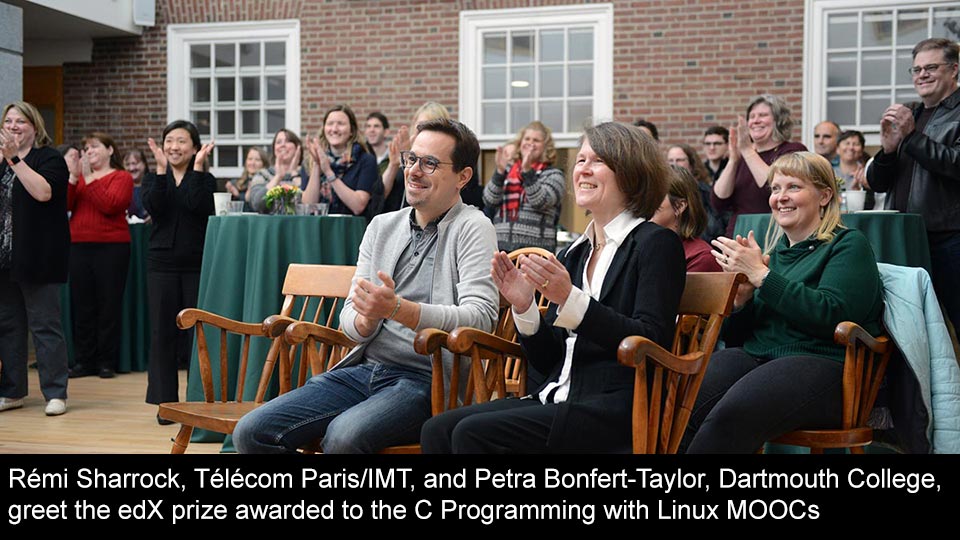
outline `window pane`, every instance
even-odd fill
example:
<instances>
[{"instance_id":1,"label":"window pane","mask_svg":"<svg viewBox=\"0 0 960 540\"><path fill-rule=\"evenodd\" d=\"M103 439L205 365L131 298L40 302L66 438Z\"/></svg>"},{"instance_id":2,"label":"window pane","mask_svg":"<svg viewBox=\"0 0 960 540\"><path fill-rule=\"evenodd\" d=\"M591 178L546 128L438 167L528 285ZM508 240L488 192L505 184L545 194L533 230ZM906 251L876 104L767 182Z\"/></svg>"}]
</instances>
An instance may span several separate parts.
<instances>
[{"instance_id":1,"label":"window pane","mask_svg":"<svg viewBox=\"0 0 960 540\"><path fill-rule=\"evenodd\" d=\"M890 104L890 93L886 91L882 92L863 92L861 100L860 124L879 124L881 118L885 110Z\"/></svg>"},{"instance_id":2,"label":"window pane","mask_svg":"<svg viewBox=\"0 0 960 540\"><path fill-rule=\"evenodd\" d=\"M210 44L204 44L202 45L193 45L190 47L191 53L191 68L210 68Z\"/></svg>"},{"instance_id":3,"label":"window pane","mask_svg":"<svg viewBox=\"0 0 960 540\"><path fill-rule=\"evenodd\" d=\"M514 33L512 36L512 63L529 63L533 62L534 55L533 33L525 33L524 34Z\"/></svg>"},{"instance_id":4,"label":"window pane","mask_svg":"<svg viewBox=\"0 0 960 540\"><path fill-rule=\"evenodd\" d=\"M506 68L483 68L483 88L482 99L502 99L506 98Z\"/></svg>"},{"instance_id":5,"label":"window pane","mask_svg":"<svg viewBox=\"0 0 960 540\"><path fill-rule=\"evenodd\" d=\"M857 15L851 14L849 15L830 15L828 18L828 48L834 49L836 48L857 47Z\"/></svg>"},{"instance_id":6,"label":"window pane","mask_svg":"<svg viewBox=\"0 0 960 540\"><path fill-rule=\"evenodd\" d=\"M863 34L861 46L865 47L882 46L887 47L892 46L892 12L872 12L863 14Z\"/></svg>"},{"instance_id":7,"label":"window pane","mask_svg":"<svg viewBox=\"0 0 960 540\"><path fill-rule=\"evenodd\" d=\"M593 45L593 31L589 29L587 30L571 30L569 34L570 38L570 45L569 58L571 61L584 60L594 60Z\"/></svg>"},{"instance_id":8,"label":"window pane","mask_svg":"<svg viewBox=\"0 0 960 540\"><path fill-rule=\"evenodd\" d=\"M534 120L533 115L533 101L515 101L511 103L511 119L510 132L515 133Z\"/></svg>"},{"instance_id":9,"label":"window pane","mask_svg":"<svg viewBox=\"0 0 960 540\"><path fill-rule=\"evenodd\" d=\"M498 134L507 133L505 118L506 114L506 108L505 104L499 103L493 103L482 105L482 129L483 133L491 134L494 133Z\"/></svg>"},{"instance_id":10,"label":"window pane","mask_svg":"<svg viewBox=\"0 0 960 540\"><path fill-rule=\"evenodd\" d=\"M897 54L895 78L897 85L912 85L912 78L908 71L908 69L912 67L912 52L909 50L897 52Z\"/></svg>"},{"instance_id":11,"label":"window pane","mask_svg":"<svg viewBox=\"0 0 960 540\"><path fill-rule=\"evenodd\" d=\"M531 67L523 67L521 68L512 68L511 73L511 98L533 98L533 85L534 69Z\"/></svg>"},{"instance_id":12,"label":"window pane","mask_svg":"<svg viewBox=\"0 0 960 540\"><path fill-rule=\"evenodd\" d=\"M264 65L271 66L279 65L281 66L286 64L285 57L285 42L270 42L264 44Z\"/></svg>"},{"instance_id":13,"label":"window pane","mask_svg":"<svg viewBox=\"0 0 960 540\"><path fill-rule=\"evenodd\" d=\"M569 96L593 96L593 67L591 63L590 65L583 65L571 66L568 68Z\"/></svg>"},{"instance_id":14,"label":"window pane","mask_svg":"<svg viewBox=\"0 0 960 540\"><path fill-rule=\"evenodd\" d=\"M191 80L192 88L192 102L209 102L211 99L211 87L209 78L196 78Z\"/></svg>"},{"instance_id":15,"label":"window pane","mask_svg":"<svg viewBox=\"0 0 960 540\"><path fill-rule=\"evenodd\" d=\"M564 68L561 66L540 67L539 97L562 97L564 89Z\"/></svg>"},{"instance_id":16,"label":"window pane","mask_svg":"<svg viewBox=\"0 0 960 540\"><path fill-rule=\"evenodd\" d=\"M856 96L854 92L830 92L827 97L827 117L842 126L854 125L856 121L855 115L856 111L855 102Z\"/></svg>"},{"instance_id":17,"label":"window pane","mask_svg":"<svg viewBox=\"0 0 960 540\"><path fill-rule=\"evenodd\" d=\"M236 146L227 146L225 147L217 147L218 152L217 167L234 167L239 166L239 148Z\"/></svg>"},{"instance_id":18,"label":"window pane","mask_svg":"<svg viewBox=\"0 0 960 540\"><path fill-rule=\"evenodd\" d=\"M933 21L932 37L941 37L951 39L955 41L959 39L958 32L960 28L960 8L954 7L939 8L934 10Z\"/></svg>"},{"instance_id":19,"label":"window pane","mask_svg":"<svg viewBox=\"0 0 960 540\"><path fill-rule=\"evenodd\" d=\"M215 47L216 63L216 67L231 67L235 65L235 44L216 44Z\"/></svg>"},{"instance_id":20,"label":"window pane","mask_svg":"<svg viewBox=\"0 0 960 540\"><path fill-rule=\"evenodd\" d=\"M200 135L209 135L211 131L210 122L210 111L193 111L191 115L192 117L192 121L197 127Z\"/></svg>"},{"instance_id":21,"label":"window pane","mask_svg":"<svg viewBox=\"0 0 960 540\"><path fill-rule=\"evenodd\" d=\"M503 34L496 34L492 35L484 35L483 63L488 64L502 64L506 63L506 36Z\"/></svg>"},{"instance_id":22,"label":"window pane","mask_svg":"<svg viewBox=\"0 0 960 540\"><path fill-rule=\"evenodd\" d=\"M259 101L260 97L260 77L241 77L242 95L242 100L247 101Z\"/></svg>"},{"instance_id":23,"label":"window pane","mask_svg":"<svg viewBox=\"0 0 960 540\"><path fill-rule=\"evenodd\" d=\"M285 76L267 76L267 100L285 100Z\"/></svg>"},{"instance_id":24,"label":"window pane","mask_svg":"<svg viewBox=\"0 0 960 540\"><path fill-rule=\"evenodd\" d=\"M559 101L541 101L539 104L539 112L538 119L555 133L564 131L563 126L563 103Z\"/></svg>"},{"instance_id":25,"label":"window pane","mask_svg":"<svg viewBox=\"0 0 960 540\"><path fill-rule=\"evenodd\" d=\"M267 118L267 133L272 134L276 133L280 129L284 127L285 123L285 109L266 110Z\"/></svg>"},{"instance_id":26,"label":"window pane","mask_svg":"<svg viewBox=\"0 0 960 540\"><path fill-rule=\"evenodd\" d=\"M239 45L240 49L240 64L242 67L251 66L260 66L260 43L242 43Z\"/></svg>"},{"instance_id":27,"label":"window pane","mask_svg":"<svg viewBox=\"0 0 960 540\"><path fill-rule=\"evenodd\" d=\"M862 54L861 69L861 86L891 85L891 51L885 51L883 52L865 52Z\"/></svg>"},{"instance_id":28,"label":"window pane","mask_svg":"<svg viewBox=\"0 0 960 540\"><path fill-rule=\"evenodd\" d=\"M912 89L902 89L896 91L895 103L899 103L902 104L915 101L919 101L920 99L915 89L911 88ZM879 118L876 122L879 123Z\"/></svg>"},{"instance_id":29,"label":"window pane","mask_svg":"<svg viewBox=\"0 0 960 540\"><path fill-rule=\"evenodd\" d=\"M564 33L561 29L556 31L542 31L540 34L540 62L564 61Z\"/></svg>"},{"instance_id":30,"label":"window pane","mask_svg":"<svg viewBox=\"0 0 960 540\"><path fill-rule=\"evenodd\" d=\"M235 134L236 129L235 122L235 112L231 110L232 111L217 111L217 134L218 136Z\"/></svg>"},{"instance_id":31,"label":"window pane","mask_svg":"<svg viewBox=\"0 0 960 540\"><path fill-rule=\"evenodd\" d=\"M570 101L568 104L568 114L567 131L574 132L580 132L590 125L592 114L592 101Z\"/></svg>"},{"instance_id":32,"label":"window pane","mask_svg":"<svg viewBox=\"0 0 960 540\"><path fill-rule=\"evenodd\" d=\"M241 130L242 135L259 135L260 131L260 111L256 110L252 111L241 111Z\"/></svg>"},{"instance_id":33,"label":"window pane","mask_svg":"<svg viewBox=\"0 0 960 540\"><path fill-rule=\"evenodd\" d=\"M827 87L852 86L856 86L856 57L854 54L838 53L828 54L828 76Z\"/></svg>"},{"instance_id":34,"label":"window pane","mask_svg":"<svg viewBox=\"0 0 960 540\"><path fill-rule=\"evenodd\" d=\"M928 17L928 10L905 10L898 13L897 22L897 44L904 46L911 46L927 37Z\"/></svg>"},{"instance_id":35,"label":"window pane","mask_svg":"<svg viewBox=\"0 0 960 540\"><path fill-rule=\"evenodd\" d=\"M235 101L235 79L232 77L217 77L217 102L219 103Z\"/></svg>"}]
</instances>

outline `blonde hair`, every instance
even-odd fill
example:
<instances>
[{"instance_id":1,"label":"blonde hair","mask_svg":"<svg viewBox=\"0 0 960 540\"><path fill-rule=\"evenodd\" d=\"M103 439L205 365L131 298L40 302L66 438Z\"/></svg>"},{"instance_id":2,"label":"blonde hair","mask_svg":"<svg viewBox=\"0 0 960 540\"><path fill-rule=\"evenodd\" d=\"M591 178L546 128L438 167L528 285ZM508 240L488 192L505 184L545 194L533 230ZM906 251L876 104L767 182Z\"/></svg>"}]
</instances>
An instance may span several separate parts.
<instances>
[{"instance_id":1,"label":"blonde hair","mask_svg":"<svg viewBox=\"0 0 960 540\"><path fill-rule=\"evenodd\" d=\"M551 130L541 122L535 120L519 130L514 140L509 143L516 146L512 156L513 161L521 159L521 155L520 148L522 140L527 130L533 130L542 133L544 137L544 150L541 158L541 162L548 165L552 165L556 160L556 149Z\"/></svg>"},{"instance_id":2,"label":"blonde hair","mask_svg":"<svg viewBox=\"0 0 960 540\"><path fill-rule=\"evenodd\" d=\"M828 242L832 241L837 230L845 228L841 221L840 208L836 178L831 163L818 154L810 152L797 152L782 156L772 164L767 175L768 186L776 174L797 178L810 183L821 191L829 189L832 195L826 206L822 210L821 221L814 235L817 240ZM765 241L766 246L764 251L767 255L772 252L783 236L784 232L775 219L770 219Z\"/></svg>"},{"instance_id":3,"label":"blonde hair","mask_svg":"<svg viewBox=\"0 0 960 540\"><path fill-rule=\"evenodd\" d=\"M44 120L38 109L33 105L24 101L15 101L5 106L2 116L3 120L11 108L14 108L31 123L36 133L34 141L34 147L37 148L51 144L53 141L46 131Z\"/></svg>"},{"instance_id":4,"label":"blonde hair","mask_svg":"<svg viewBox=\"0 0 960 540\"><path fill-rule=\"evenodd\" d=\"M423 121L442 119L451 119L449 112L443 105L437 102L429 101L426 102L417 110L412 119L412 123L415 129L416 127L417 121L422 114L426 116Z\"/></svg>"}]
</instances>

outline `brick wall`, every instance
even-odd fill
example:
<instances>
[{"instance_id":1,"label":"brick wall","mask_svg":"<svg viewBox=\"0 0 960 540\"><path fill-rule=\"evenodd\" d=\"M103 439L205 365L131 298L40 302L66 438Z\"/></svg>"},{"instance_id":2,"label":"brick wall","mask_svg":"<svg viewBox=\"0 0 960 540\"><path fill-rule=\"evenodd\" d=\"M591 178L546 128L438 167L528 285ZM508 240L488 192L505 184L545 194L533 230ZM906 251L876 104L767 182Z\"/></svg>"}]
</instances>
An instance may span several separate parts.
<instances>
[{"instance_id":1,"label":"brick wall","mask_svg":"<svg viewBox=\"0 0 960 540\"><path fill-rule=\"evenodd\" d=\"M415 109L426 100L440 100L456 114L458 86L459 11L579 3L572 1L465 0L451 1L399 0L158 0L157 26L145 30L143 37L96 40L91 64L69 64L64 67L65 139L74 140L94 128L114 134L121 146L144 145L148 136L158 137L166 120L166 24L299 18L301 22L302 129L313 133L319 128L324 110L335 103L349 103L360 117L377 108L394 121L407 122ZM736 0L673 0L615 1L614 112L616 119L628 121L643 116L658 124L663 142L698 142L705 126L718 122L728 126L753 95L768 91L785 97L799 123L802 87L803 0L767 0L749 3Z\"/></svg>"}]
</instances>

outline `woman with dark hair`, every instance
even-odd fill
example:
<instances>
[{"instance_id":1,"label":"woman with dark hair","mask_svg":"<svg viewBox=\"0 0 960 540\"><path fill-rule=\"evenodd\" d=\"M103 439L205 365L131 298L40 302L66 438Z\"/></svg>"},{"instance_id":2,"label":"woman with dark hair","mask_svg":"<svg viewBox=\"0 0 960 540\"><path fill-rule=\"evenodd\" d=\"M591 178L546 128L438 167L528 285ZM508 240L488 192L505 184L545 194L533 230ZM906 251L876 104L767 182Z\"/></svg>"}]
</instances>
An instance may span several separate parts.
<instances>
[{"instance_id":1,"label":"woman with dark hair","mask_svg":"<svg viewBox=\"0 0 960 540\"><path fill-rule=\"evenodd\" d=\"M850 130L842 132L838 139L838 155L840 162L834 169L834 174L844 182L842 186L843 191L865 191L864 204L864 209L872 209L875 205L875 196L866 179L866 164L871 156L864 150L865 144L865 139L861 131Z\"/></svg>"},{"instance_id":2,"label":"woman with dark hair","mask_svg":"<svg viewBox=\"0 0 960 540\"><path fill-rule=\"evenodd\" d=\"M302 164L303 150L301 138L286 128L279 130L274 137L272 146L274 155L274 165L266 169L266 174L261 170L250 179L245 197L246 202L256 211L262 213L267 213L271 210L266 206L265 199L267 191L279 185L293 185L302 190L306 190L308 175Z\"/></svg>"},{"instance_id":3,"label":"woman with dark hair","mask_svg":"<svg viewBox=\"0 0 960 540\"><path fill-rule=\"evenodd\" d=\"M142 200L142 182L148 166L146 155L140 148L129 150L123 157L123 168L131 175L133 182L133 193L130 205L127 211L127 217L135 216L140 219L146 220L149 216L143 207Z\"/></svg>"},{"instance_id":4,"label":"woman with dark hair","mask_svg":"<svg viewBox=\"0 0 960 540\"><path fill-rule=\"evenodd\" d=\"M705 164L699 160L696 152L690 145L684 144L670 146L667 152L667 160L670 165L682 167L690 172L695 180L701 198L702 206L705 212L706 221L701 236L707 242L725 233L725 219L711 204L711 194L714 181Z\"/></svg>"},{"instance_id":5,"label":"woman with dark hair","mask_svg":"<svg viewBox=\"0 0 960 540\"><path fill-rule=\"evenodd\" d=\"M688 169L672 164L674 174L670 178L668 192L651 221L661 226L672 230L680 236L684 249L687 272L722 272L721 268L711 253L712 249L701 237L707 221L707 215L703 207L696 181Z\"/></svg>"},{"instance_id":6,"label":"woman with dark hair","mask_svg":"<svg viewBox=\"0 0 960 540\"><path fill-rule=\"evenodd\" d=\"M746 110L747 119L739 115L738 123L730 127L729 150L729 162L713 186L711 204L718 213L731 212L726 229L726 237L732 237L738 215L746 213L766 213L770 211L767 201L770 191L767 180L768 166L781 156L795 152L808 150L803 144L789 141L793 125L790 110L781 98L768 94L755 97L749 104Z\"/></svg>"},{"instance_id":7,"label":"woman with dark hair","mask_svg":"<svg viewBox=\"0 0 960 540\"><path fill-rule=\"evenodd\" d=\"M47 402L45 412L49 417L66 413L68 373L67 352L61 326L60 287L67 279L70 240L66 209L68 171L64 159L50 144L41 113L32 105L21 100L4 106L0 137L0 247L0 411L20 408L28 392L27 343L28 328L34 339L41 391Z\"/></svg>"},{"instance_id":8,"label":"woman with dark hair","mask_svg":"<svg viewBox=\"0 0 960 540\"><path fill-rule=\"evenodd\" d=\"M120 155L112 138L103 133L93 132L83 139L84 154L80 161L70 172L67 204L71 212L70 227L71 232L70 281L75 363L69 374L71 378L98 374L102 378L112 378L119 364L122 299L129 265L131 239L126 217L133 193L133 180L121 163Z\"/></svg>"},{"instance_id":9,"label":"woman with dark hair","mask_svg":"<svg viewBox=\"0 0 960 540\"><path fill-rule=\"evenodd\" d=\"M323 125L316 138L308 138L307 146L314 163L303 199L304 203L329 202L329 214L342 214L364 216L369 221L383 209L384 195L383 185L379 176L375 157L365 151L354 112L347 105L337 105L327 111L324 117Z\"/></svg>"},{"instance_id":10,"label":"woman with dark hair","mask_svg":"<svg viewBox=\"0 0 960 540\"><path fill-rule=\"evenodd\" d=\"M566 188L563 172L552 165L556 159L556 150L550 129L537 120L520 130L512 144L513 151L497 148L496 171L483 190L484 206L497 208L492 217L497 232L499 249L508 252L523 247L540 247L552 252L556 249L557 224L560 216L561 204Z\"/></svg>"},{"instance_id":11,"label":"woman with dark hair","mask_svg":"<svg viewBox=\"0 0 960 540\"><path fill-rule=\"evenodd\" d=\"M794 430L812 426L837 427L841 425L842 377L845 348L833 342L834 328L842 321L854 321L874 336L879 330L883 303L880 276L870 243L860 231L843 228L832 165L823 157L808 151L780 157L769 169L771 222L767 233L766 252L761 251L751 230L747 238L714 240L715 256L724 271L744 273L750 282L741 285L734 303L735 311L724 327L726 341L744 345L715 352L709 364L682 443L689 453L753 453L767 441Z\"/></svg>"},{"instance_id":12,"label":"woman with dark hair","mask_svg":"<svg viewBox=\"0 0 960 540\"><path fill-rule=\"evenodd\" d=\"M175 319L180 310L197 306L200 272L207 221L214 210L213 194L216 188L216 180L209 172L203 172L204 161L214 147L213 141L202 146L196 125L179 119L165 127L161 147L151 138L148 143L157 164L156 173L148 173L144 181L143 202L153 221L148 258L148 297L151 309L151 347L148 371L147 403L155 404L179 401L177 366L189 362L192 331L179 331ZM158 423L171 423L158 417Z\"/></svg>"},{"instance_id":13,"label":"woman with dark hair","mask_svg":"<svg viewBox=\"0 0 960 540\"><path fill-rule=\"evenodd\" d=\"M420 435L424 453L525 453L610 452L630 447L634 370L617 362L617 350L622 338L639 334L669 348L685 279L683 249L677 235L649 221L662 201L672 172L655 142L635 127L617 123L604 123L585 131L572 173L577 205L591 212L593 219L582 236L558 257L521 256L516 268L503 251L494 256L491 272L503 298L511 304L521 342L532 368L548 375L544 384L524 399L502 399L449 411L426 421ZM546 315L541 315L533 298L537 290L552 303Z\"/></svg>"}]
</instances>

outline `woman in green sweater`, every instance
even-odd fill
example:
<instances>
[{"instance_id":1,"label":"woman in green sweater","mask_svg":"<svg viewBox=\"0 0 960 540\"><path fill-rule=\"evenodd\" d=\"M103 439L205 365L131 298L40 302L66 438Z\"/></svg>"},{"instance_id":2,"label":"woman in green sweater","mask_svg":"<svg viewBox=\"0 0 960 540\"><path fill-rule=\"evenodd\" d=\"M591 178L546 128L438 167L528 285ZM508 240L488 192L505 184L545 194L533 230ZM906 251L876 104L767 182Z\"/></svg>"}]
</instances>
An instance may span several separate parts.
<instances>
[{"instance_id":1,"label":"woman in green sweater","mask_svg":"<svg viewBox=\"0 0 960 540\"><path fill-rule=\"evenodd\" d=\"M879 332L882 307L881 284L872 248L862 233L842 227L833 169L827 160L814 153L800 152L780 157L770 168L767 179L772 191L769 200L773 218L766 240L767 250L763 254L751 231L747 238L720 238L714 241L716 260L725 271L742 272L750 279L737 293L734 313L724 330L729 341L745 336L742 348L725 349L714 354L697 398L684 441L688 453L753 453L766 441L798 428L841 425L841 383L844 349L833 343L833 330L840 321L854 321L873 334Z\"/></svg>"}]
</instances>

